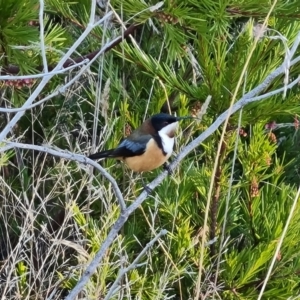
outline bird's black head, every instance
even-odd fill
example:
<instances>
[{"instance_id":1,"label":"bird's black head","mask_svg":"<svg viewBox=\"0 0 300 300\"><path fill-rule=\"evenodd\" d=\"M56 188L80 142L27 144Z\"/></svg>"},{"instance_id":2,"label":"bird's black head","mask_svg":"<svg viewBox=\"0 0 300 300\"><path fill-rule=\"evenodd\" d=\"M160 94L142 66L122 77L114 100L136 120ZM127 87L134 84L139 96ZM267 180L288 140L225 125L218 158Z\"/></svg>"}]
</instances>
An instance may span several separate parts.
<instances>
[{"instance_id":1,"label":"bird's black head","mask_svg":"<svg viewBox=\"0 0 300 300\"><path fill-rule=\"evenodd\" d=\"M172 116L168 114L162 113L154 115L150 118L151 122L151 123L154 128L156 132L160 131L161 129L169 125L170 124L177 122L180 118Z\"/></svg>"}]
</instances>

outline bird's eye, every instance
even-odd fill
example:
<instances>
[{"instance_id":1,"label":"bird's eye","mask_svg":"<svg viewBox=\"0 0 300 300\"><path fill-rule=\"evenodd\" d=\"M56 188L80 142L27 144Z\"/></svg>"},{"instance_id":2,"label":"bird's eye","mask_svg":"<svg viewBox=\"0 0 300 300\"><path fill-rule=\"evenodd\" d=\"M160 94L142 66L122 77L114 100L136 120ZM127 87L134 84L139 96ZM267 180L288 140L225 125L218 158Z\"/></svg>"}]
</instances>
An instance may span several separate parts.
<instances>
[{"instance_id":1,"label":"bird's eye","mask_svg":"<svg viewBox=\"0 0 300 300\"><path fill-rule=\"evenodd\" d=\"M164 120L163 125L168 125L169 124L166 120L165 122Z\"/></svg>"}]
</instances>

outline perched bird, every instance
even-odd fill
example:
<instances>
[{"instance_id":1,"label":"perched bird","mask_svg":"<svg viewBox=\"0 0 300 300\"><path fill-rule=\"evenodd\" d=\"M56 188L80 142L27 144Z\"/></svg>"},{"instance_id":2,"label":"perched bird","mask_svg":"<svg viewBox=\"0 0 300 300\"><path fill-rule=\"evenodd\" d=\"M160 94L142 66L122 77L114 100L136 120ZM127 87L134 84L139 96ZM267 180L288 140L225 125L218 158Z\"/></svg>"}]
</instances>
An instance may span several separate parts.
<instances>
[{"instance_id":1,"label":"perched bird","mask_svg":"<svg viewBox=\"0 0 300 300\"><path fill-rule=\"evenodd\" d=\"M90 159L113 158L122 160L127 164L129 168L136 172L150 171L163 165L164 165L173 152L175 132L178 126L178 121L187 117L176 117L163 113L154 115L145 121L140 127L135 130L114 149L112 149L96 153L89 156Z\"/></svg>"}]
</instances>

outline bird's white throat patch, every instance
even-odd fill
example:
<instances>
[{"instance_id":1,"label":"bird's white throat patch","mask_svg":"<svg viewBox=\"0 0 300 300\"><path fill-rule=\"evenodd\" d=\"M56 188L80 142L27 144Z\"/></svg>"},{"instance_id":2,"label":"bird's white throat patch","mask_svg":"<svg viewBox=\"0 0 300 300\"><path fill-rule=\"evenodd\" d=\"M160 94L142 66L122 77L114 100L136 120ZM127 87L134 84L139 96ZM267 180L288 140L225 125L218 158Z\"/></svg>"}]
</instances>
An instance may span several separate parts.
<instances>
[{"instance_id":1,"label":"bird's white throat patch","mask_svg":"<svg viewBox=\"0 0 300 300\"><path fill-rule=\"evenodd\" d=\"M168 159L170 157L173 151L174 143L174 134L178 126L178 122L174 122L162 128L158 133L160 136L162 140L162 143L164 151L167 155Z\"/></svg>"}]
</instances>

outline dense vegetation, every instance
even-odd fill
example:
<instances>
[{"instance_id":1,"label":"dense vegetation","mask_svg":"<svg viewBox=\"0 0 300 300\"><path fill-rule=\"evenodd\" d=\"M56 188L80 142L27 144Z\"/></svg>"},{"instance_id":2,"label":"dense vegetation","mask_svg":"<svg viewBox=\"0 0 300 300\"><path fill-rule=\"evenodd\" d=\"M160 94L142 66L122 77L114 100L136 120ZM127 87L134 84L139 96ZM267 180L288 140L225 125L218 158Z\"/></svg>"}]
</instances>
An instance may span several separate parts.
<instances>
[{"instance_id":1,"label":"dense vegetation","mask_svg":"<svg viewBox=\"0 0 300 300\"><path fill-rule=\"evenodd\" d=\"M104 251L96 270L79 294L78 299L296 299L300 292L300 208L298 191L300 175L299 129L300 17L300 1L234 0L167 0L162 2L133 0L92 1L88 0L0 0L0 76L1 110L0 244L0 299L63 299L75 286L101 246ZM185 151L186 156L180 156L172 175L160 175L163 180L144 201L135 202L138 196L146 198L140 176L132 173L122 164L113 160L98 162L116 181L130 212L122 219L120 202L113 184L96 168L86 163L85 156L98 150L114 147L147 117L161 111L182 116L193 115L203 120L182 120L176 143L175 155ZM143 175L143 180L149 183L164 171L160 169ZM107 237L113 228L121 228L110 241ZM185 146L194 141L198 145L191 150Z\"/></svg>"}]
</instances>

